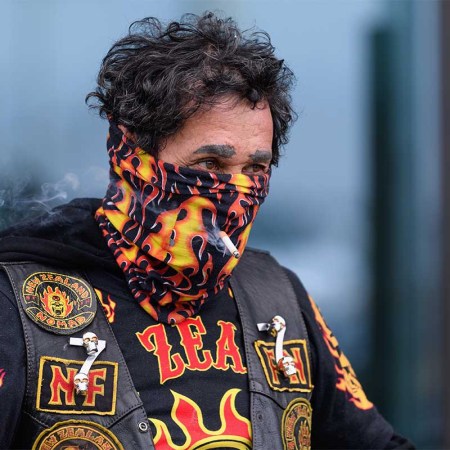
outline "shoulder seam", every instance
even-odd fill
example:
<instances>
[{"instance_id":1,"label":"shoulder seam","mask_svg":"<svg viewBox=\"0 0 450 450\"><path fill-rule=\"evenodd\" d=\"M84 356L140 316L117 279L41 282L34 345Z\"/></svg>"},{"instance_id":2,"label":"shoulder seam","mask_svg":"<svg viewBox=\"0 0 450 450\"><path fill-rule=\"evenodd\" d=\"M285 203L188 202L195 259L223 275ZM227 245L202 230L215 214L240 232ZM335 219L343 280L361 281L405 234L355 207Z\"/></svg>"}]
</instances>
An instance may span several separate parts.
<instances>
[{"instance_id":1,"label":"shoulder seam","mask_svg":"<svg viewBox=\"0 0 450 450\"><path fill-rule=\"evenodd\" d=\"M249 252L263 254L270 255L270 252L266 250L259 249L252 247L246 247L245 252Z\"/></svg>"}]
</instances>

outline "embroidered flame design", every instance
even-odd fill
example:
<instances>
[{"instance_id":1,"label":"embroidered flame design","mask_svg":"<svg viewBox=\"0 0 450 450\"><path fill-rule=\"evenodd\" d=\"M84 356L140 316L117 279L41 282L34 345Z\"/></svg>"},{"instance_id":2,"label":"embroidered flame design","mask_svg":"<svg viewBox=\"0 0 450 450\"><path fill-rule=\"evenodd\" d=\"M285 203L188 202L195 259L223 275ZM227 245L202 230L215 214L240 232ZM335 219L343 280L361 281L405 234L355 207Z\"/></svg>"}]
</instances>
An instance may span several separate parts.
<instances>
[{"instance_id":1,"label":"embroidered flame design","mask_svg":"<svg viewBox=\"0 0 450 450\"><path fill-rule=\"evenodd\" d=\"M373 405L367 398L348 359L339 347L338 341L326 323L318 307L310 296L309 298L312 308L326 344L331 354L335 359L335 369L338 376L336 384L336 388L348 394L351 402L360 409L365 410L371 409Z\"/></svg>"},{"instance_id":2,"label":"embroidered flame design","mask_svg":"<svg viewBox=\"0 0 450 450\"><path fill-rule=\"evenodd\" d=\"M107 299L105 301L103 293L99 290L95 288L94 289L99 300L102 306L105 313L107 319L109 323L114 323L115 317L115 312L116 302L113 301L110 295L107 295Z\"/></svg>"},{"instance_id":3,"label":"embroidered flame design","mask_svg":"<svg viewBox=\"0 0 450 450\"><path fill-rule=\"evenodd\" d=\"M57 287L53 290L52 286L48 286L44 292L44 294L40 296L45 309L51 316L58 318L64 318L68 316L73 310L73 306L69 298L66 293L62 291Z\"/></svg>"},{"instance_id":4,"label":"embroidered flame design","mask_svg":"<svg viewBox=\"0 0 450 450\"><path fill-rule=\"evenodd\" d=\"M3 369L0 369L0 389L3 386L4 380L6 373L7 372Z\"/></svg>"},{"instance_id":5,"label":"embroidered flame design","mask_svg":"<svg viewBox=\"0 0 450 450\"><path fill-rule=\"evenodd\" d=\"M210 430L205 427L202 411L198 405L191 399L175 392L171 391L175 399L171 414L172 419L181 429L186 438L185 444L180 445L176 445L173 441L166 424L160 420L154 419L150 419L156 427L156 433L154 439L154 443L157 448L169 448L175 450L204 450L212 448L232 448L242 450L251 449L252 444L251 439L251 425L249 420L241 416L237 411L235 405L236 396L241 391L238 389L230 389L224 395L220 404L220 411L221 425L218 430Z\"/></svg>"}]
</instances>

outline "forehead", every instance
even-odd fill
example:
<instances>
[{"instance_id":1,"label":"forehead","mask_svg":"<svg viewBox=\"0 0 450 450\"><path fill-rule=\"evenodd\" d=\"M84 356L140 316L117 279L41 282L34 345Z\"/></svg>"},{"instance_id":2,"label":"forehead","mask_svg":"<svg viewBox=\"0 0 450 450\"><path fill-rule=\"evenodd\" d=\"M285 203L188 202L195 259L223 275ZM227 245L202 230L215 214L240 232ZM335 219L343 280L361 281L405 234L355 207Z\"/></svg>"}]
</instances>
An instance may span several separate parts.
<instances>
[{"instance_id":1,"label":"forehead","mask_svg":"<svg viewBox=\"0 0 450 450\"><path fill-rule=\"evenodd\" d=\"M186 142L186 140L192 141L193 145L217 144L228 145L238 148L248 148L254 151L258 149L271 150L273 135L273 123L270 108L267 102L261 102L255 106L247 101L237 101L233 99L226 99L205 110L198 111L187 120L180 131L174 135L174 139L181 138Z\"/></svg>"},{"instance_id":2,"label":"forehead","mask_svg":"<svg viewBox=\"0 0 450 450\"><path fill-rule=\"evenodd\" d=\"M187 120L183 129L193 129L202 130L205 134L210 130L216 130L221 129L225 131L229 130L238 133L254 135L263 132L263 134L271 133L273 129L272 117L269 106L267 102L261 102L256 105L251 104L247 101L240 101L233 99L226 99L208 108L208 109L199 111Z\"/></svg>"}]
</instances>

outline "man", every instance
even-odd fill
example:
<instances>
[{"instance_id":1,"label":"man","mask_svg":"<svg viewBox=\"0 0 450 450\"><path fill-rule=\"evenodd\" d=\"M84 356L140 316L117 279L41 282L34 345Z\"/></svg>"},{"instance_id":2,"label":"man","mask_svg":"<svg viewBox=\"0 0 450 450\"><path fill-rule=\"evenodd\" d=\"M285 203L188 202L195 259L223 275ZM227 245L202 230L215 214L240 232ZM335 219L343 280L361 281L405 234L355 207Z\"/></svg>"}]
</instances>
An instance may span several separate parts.
<instances>
[{"instance_id":1,"label":"man","mask_svg":"<svg viewBox=\"0 0 450 450\"><path fill-rule=\"evenodd\" d=\"M245 249L252 223L268 191L271 167L276 164L293 118L289 94L293 75L277 57L267 35L242 33L232 21L207 13L200 17L189 15L164 27L154 18L132 24L129 35L115 43L102 62L97 90L88 96L109 120L108 152L111 166L110 184L103 200L76 200L31 223L25 223L3 233L0 243L1 279L0 347L2 368L0 447L12 448L60 449L64 448L161 449L251 448L260 449L355 448L414 448L409 442L396 434L366 397L350 365L318 309L294 274L278 265L267 253Z\"/></svg>"}]
</instances>

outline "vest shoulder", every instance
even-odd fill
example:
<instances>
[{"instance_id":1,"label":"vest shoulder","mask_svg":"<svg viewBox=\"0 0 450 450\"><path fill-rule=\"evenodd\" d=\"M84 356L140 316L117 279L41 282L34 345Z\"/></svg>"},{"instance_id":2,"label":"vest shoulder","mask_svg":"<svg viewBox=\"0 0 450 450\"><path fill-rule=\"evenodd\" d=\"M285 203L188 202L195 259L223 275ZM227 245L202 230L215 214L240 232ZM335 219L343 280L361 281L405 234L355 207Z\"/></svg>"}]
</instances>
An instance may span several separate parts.
<instances>
[{"instance_id":1,"label":"vest shoulder","mask_svg":"<svg viewBox=\"0 0 450 450\"><path fill-rule=\"evenodd\" d=\"M238 269L243 272L245 271L246 275L256 279L267 278L266 282L279 283L285 283L291 285L300 305L304 305L310 309L310 304L307 291L298 275L278 262L276 258L268 251L247 247L243 255L242 264L238 265ZM266 270L255 270L256 267L264 267Z\"/></svg>"},{"instance_id":2,"label":"vest shoulder","mask_svg":"<svg viewBox=\"0 0 450 450\"><path fill-rule=\"evenodd\" d=\"M271 255L270 252L265 250L259 249L252 247L246 247L245 252L245 254L260 254Z\"/></svg>"}]
</instances>

